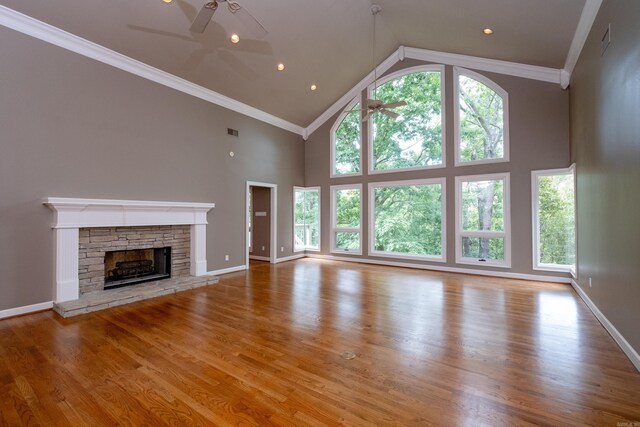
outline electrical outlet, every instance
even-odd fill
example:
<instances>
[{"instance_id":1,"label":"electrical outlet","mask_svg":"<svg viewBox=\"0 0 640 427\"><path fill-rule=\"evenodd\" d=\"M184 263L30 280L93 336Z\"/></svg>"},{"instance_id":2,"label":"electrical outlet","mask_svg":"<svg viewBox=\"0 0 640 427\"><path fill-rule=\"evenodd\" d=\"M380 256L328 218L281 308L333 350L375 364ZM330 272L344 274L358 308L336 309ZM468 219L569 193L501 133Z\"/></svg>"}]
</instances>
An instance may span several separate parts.
<instances>
[{"instance_id":1,"label":"electrical outlet","mask_svg":"<svg viewBox=\"0 0 640 427\"><path fill-rule=\"evenodd\" d=\"M593 278L589 277L588 282L589 287L592 287L592 279Z\"/></svg>"},{"instance_id":2,"label":"electrical outlet","mask_svg":"<svg viewBox=\"0 0 640 427\"><path fill-rule=\"evenodd\" d=\"M225 261L229 261L229 255L225 255Z\"/></svg>"},{"instance_id":3,"label":"electrical outlet","mask_svg":"<svg viewBox=\"0 0 640 427\"><path fill-rule=\"evenodd\" d=\"M284 252L284 248L283 245L281 248L281 252Z\"/></svg>"}]
</instances>

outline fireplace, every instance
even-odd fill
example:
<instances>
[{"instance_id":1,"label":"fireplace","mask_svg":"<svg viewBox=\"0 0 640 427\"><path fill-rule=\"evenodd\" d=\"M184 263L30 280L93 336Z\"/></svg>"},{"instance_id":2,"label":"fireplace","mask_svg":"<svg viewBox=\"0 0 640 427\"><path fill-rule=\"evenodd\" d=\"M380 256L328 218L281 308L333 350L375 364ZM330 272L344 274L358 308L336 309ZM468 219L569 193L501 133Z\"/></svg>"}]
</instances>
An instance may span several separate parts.
<instances>
[{"instance_id":1,"label":"fireplace","mask_svg":"<svg viewBox=\"0 0 640 427\"><path fill-rule=\"evenodd\" d=\"M140 249L112 251L105 252L104 261L104 289L126 286L149 281L154 281L164 279L171 277L171 247Z\"/></svg>"}]
</instances>

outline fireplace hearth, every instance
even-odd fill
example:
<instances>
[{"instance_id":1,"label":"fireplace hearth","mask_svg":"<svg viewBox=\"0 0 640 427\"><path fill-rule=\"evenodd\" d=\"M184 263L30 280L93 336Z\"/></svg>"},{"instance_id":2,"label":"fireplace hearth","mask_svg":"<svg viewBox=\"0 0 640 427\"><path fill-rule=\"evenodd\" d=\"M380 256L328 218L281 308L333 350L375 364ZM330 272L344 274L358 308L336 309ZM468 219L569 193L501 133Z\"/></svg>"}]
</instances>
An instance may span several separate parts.
<instances>
[{"instance_id":1,"label":"fireplace hearth","mask_svg":"<svg viewBox=\"0 0 640 427\"><path fill-rule=\"evenodd\" d=\"M171 247L138 249L105 252L104 263L104 289L108 289L136 284L151 281L155 281L171 277Z\"/></svg>"}]
</instances>

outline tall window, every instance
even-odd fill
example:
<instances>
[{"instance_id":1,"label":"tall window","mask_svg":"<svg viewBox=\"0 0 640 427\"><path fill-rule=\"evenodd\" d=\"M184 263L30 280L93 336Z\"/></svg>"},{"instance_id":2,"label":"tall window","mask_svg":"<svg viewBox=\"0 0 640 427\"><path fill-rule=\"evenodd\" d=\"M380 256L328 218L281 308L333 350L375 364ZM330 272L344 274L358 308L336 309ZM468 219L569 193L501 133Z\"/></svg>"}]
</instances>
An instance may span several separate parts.
<instances>
[{"instance_id":1,"label":"tall window","mask_svg":"<svg viewBox=\"0 0 640 427\"><path fill-rule=\"evenodd\" d=\"M460 263L506 267L510 267L510 217L509 194L509 173L456 177L456 262Z\"/></svg>"},{"instance_id":2,"label":"tall window","mask_svg":"<svg viewBox=\"0 0 640 427\"><path fill-rule=\"evenodd\" d=\"M575 209L574 166L570 168L532 172L533 231L533 268L539 270L562 271L575 271L576 240L575 235Z\"/></svg>"},{"instance_id":3,"label":"tall window","mask_svg":"<svg viewBox=\"0 0 640 427\"><path fill-rule=\"evenodd\" d=\"M331 242L332 252L346 252L350 253L361 254L361 226L362 208L361 185L349 185L331 186L331 201L332 223Z\"/></svg>"},{"instance_id":4,"label":"tall window","mask_svg":"<svg viewBox=\"0 0 640 427\"><path fill-rule=\"evenodd\" d=\"M472 163L489 163L509 160L508 119L508 93L486 77L471 71L454 67L454 83L455 91L454 98L456 154L455 164L460 165Z\"/></svg>"},{"instance_id":5,"label":"tall window","mask_svg":"<svg viewBox=\"0 0 640 427\"><path fill-rule=\"evenodd\" d=\"M421 259L435 261L446 261L445 240L445 178L438 179L376 183L369 185L370 215L370 254L378 256L395 257L410 259Z\"/></svg>"},{"instance_id":6,"label":"tall window","mask_svg":"<svg viewBox=\"0 0 640 427\"><path fill-rule=\"evenodd\" d=\"M343 112L334 126L331 131L331 176L361 175L361 146L360 142L361 134L360 103L355 98Z\"/></svg>"},{"instance_id":7,"label":"tall window","mask_svg":"<svg viewBox=\"0 0 640 427\"><path fill-rule=\"evenodd\" d=\"M386 104L405 100L406 106L391 108L392 112L400 115L396 117L390 116L382 112L377 112L369 119L370 127L369 169L371 173L394 172L400 169L407 170L434 167L443 167L445 162L443 144L444 117L442 113L443 97L443 66L421 66L403 70L399 73L393 74L385 78L375 91L369 89L369 98L374 97Z\"/></svg>"},{"instance_id":8,"label":"tall window","mask_svg":"<svg viewBox=\"0 0 640 427\"><path fill-rule=\"evenodd\" d=\"M320 250L320 187L306 188L294 187L294 251L311 250Z\"/></svg>"}]
</instances>

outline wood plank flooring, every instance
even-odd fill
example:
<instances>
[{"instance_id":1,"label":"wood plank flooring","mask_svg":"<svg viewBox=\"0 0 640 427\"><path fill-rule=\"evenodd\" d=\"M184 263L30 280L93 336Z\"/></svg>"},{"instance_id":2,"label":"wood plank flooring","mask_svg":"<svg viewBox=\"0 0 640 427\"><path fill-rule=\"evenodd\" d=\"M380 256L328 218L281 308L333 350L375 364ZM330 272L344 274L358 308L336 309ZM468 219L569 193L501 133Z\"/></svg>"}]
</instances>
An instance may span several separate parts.
<instances>
[{"instance_id":1,"label":"wood plank flooring","mask_svg":"<svg viewBox=\"0 0 640 427\"><path fill-rule=\"evenodd\" d=\"M255 262L249 271L222 276L220 284L68 319L61 318L51 311L0 321L0 425L90 426L115 425L430 425L578 425L611 426L640 424L640 375L570 286L307 259L275 265ZM348 350L358 356L348 361L340 356Z\"/></svg>"}]
</instances>

